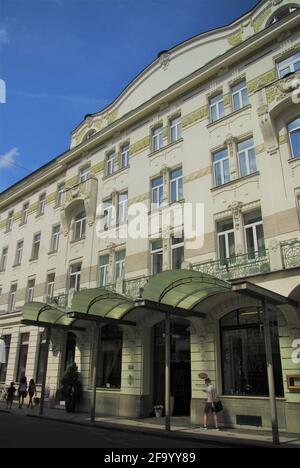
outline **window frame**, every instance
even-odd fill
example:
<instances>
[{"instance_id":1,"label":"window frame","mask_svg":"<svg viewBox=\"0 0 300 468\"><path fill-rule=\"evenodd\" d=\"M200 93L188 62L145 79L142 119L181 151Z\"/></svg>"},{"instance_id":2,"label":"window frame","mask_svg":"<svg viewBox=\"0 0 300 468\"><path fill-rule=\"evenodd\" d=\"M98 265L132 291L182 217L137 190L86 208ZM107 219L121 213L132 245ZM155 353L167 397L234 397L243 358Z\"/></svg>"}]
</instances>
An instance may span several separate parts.
<instances>
[{"instance_id":1,"label":"window frame","mask_svg":"<svg viewBox=\"0 0 300 468\"><path fill-rule=\"evenodd\" d=\"M152 146L152 152L154 152L158 151L163 148L163 126L162 124L158 126L157 126L152 129L151 141L152 143L151 148Z\"/></svg>"},{"instance_id":2,"label":"window frame","mask_svg":"<svg viewBox=\"0 0 300 468\"><path fill-rule=\"evenodd\" d=\"M40 251L41 241L41 232L40 232L33 235L33 240L32 249L31 260L38 260ZM36 251L37 248L37 253Z\"/></svg>"},{"instance_id":3,"label":"window frame","mask_svg":"<svg viewBox=\"0 0 300 468\"><path fill-rule=\"evenodd\" d=\"M83 212L78 213L75 218L74 221L74 233L73 240L74 242L78 242L85 239L86 237L87 220L87 216L86 211L81 211ZM82 215L84 215L80 218L78 217Z\"/></svg>"},{"instance_id":4,"label":"window frame","mask_svg":"<svg viewBox=\"0 0 300 468\"><path fill-rule=\"evenodd\" d=\"M75 263L69 266L69 290L74 289L75 293L80 291L81 281L82 263ZM73 268L77 268L80 267L80 269L73 272L72 271ZM74 288L71 285L73 278L75 278L74 283Z\"/></svg>"},{"instance_id":5,"label":"window frame","mask_svg":"<svg viewBox=\"0 0 300 468\"><path fill-rule=\"evenodd\" d=\"M294 148L291 136L291 134L296 132L300 134L300 117L299 117L288 123L288 128L289 140L291 152L292 159L296 159L300 157L300 152L299 155L295 155L294 152ZM299 125L296 129L290 130L289 128L292 124L297 121L299 121Z\"/></svg>"},{"instance_id":6,"label":"window frame","mask_svg":"<svg viewBox=\"0 0 300 468\"><path fill-rule=\"evenodd\" d=\"M217 151L212 154L213 164L214 181L214 185L216 188L224 185L230 182L231 182L230 165L230 157L229 153L228 148L224 148L222 149ZM219 164L221 168L221 183L219 184L217 183L216 168ZM224 169L224 163L227 162L228 164L228 172L229 180L225 180L225 175L226 171ZM215 161L215 157L226 151L226 156L222 157L222 158Z\"/></svg>"},{"instance_id":7,"label":"window frame","mask_svg":"<svg viewBox=\"0 0 300 468\"><path fill-rule=\"evenodd\" d=\"M249 175L253 174L257 172L257 160L255 146L253 137L252 137L241 141L237 143L237 153L239 172L240 177L245 177ZM254 152L255 166L255 170L253 171L250 170L250 158L251 160L250 154L249 154L252 149ZM241 165L241 155L245 153L246 173L247 174L242 174ZM239 150L239 145L240 145L249 141L249 143L252 139L253 143L251 146L249 146L242 150Z\"/></svg>"},{"instance_id":8,"label":"window frame","mask_svg":"<svg viewBox=\"0 0 300 468\"><path fill-rule=\"evenodd\" d=\"M169 175L170 181L170 202L171 204L180 202L184 199L183 186L183 170L182 166L179 167L170 171ZM172 175L179 171L181 171L181 175L173 178ZM176 196L174 200L173 196L173 192L172 188L174 184L175 186L175 190ZM181 196L180 194L181 191Z\"/></svg>"},{"instance_id":9,"label":"window frame","mask_svg":"<svg viewBox=\"0 0 300 468\"><path fill-rule=\"evenodd\" d=\"M20 266L22 262L24 246L24 240L22 239L17 242L15 257L14 266Z\"/></svg>"},{"instance_id":10,"label":"window frame","mask_svg":"<svg viewBox=\"0 0 300 468\"><path fill-rule=\"evenodd\" d=\"M279 79L284 79L286 76L300 70L295 70L295 64L299 62L300 64L300 51L298 51L291 55L285 59L278 62L277 63L277 74ZM291 70L284 75L281 75L281 72L288 68ZM294 58L292 57L298 57L296 58L292 59Z\"/></svg>"},{"instance_id":11,"label":"window frame","mask_svg":"<svg viewBox=\"0 0 300 468\"><path fill-rule=\"evenodd\" d=\"M125 143L121 146L120 150L121 168L123 169L128 167L129 166L130 154L130 145L129 143Z\"/></svg>"},{"instance_id":12,"label":"window frame","mask_svg":"<svg viewBox=\"0 0 300 468\"><path fill-rule=\"evenodd\" d=\"M214 123L216 122L225 116L225 109L224 96L223 91L209 98L210 123ZM212 111L215 107L216 111L216 115L217 115L216 119L213 119ZM211 102L218 97L221 96L221 99L213 103ZM222 105L222 112L220 112L220 105Z\"/></svg>"},{"instance_id":13,"label":"window frame","mask_svg":"<svg viewBox=\"0 0 300 468\"><path fill-rule=\"evenodd\" d=\"M180 114L169 119L169 143L171 144L182 139L182 119Z\"/></svg>"},{"instance_id":14,"label":"window frame","mask_svg":"<svg viewBox=\"0 0 300 468\"><path fill-rule=\"evenodd\" d=\"M161 271L163 271L163 256L164 252L163 245L163 240L161 239L157 239L153 241L151 241L150 246L150 255L151 263L150 261L151 271L151 276L153 276L160 273L160 271L154 273L154 260L155 256L159 255L159 258L161 258ZM161 247L159 248L154 249L153 247L155 243L159 243L157 242L161 242Z\"/></svg>"},{"instance_id":15,"label":"window frame","mask_svg":"<svg viewBox=\"0 0 300 468\"><path fill-rule=\"evenodd\" d=\"M244 78L231 86L231 90L232 108L233 112L236 112L248 106L249 104L249 95L248 86L246 78ZM243 91L245 91L246 89L247 95L247 101L244 105L243 98ZM234 97L238 95L238 98L239 104L237 109L235 105L235 101ZM243 83L245 83L245 85L244 86L239 88L235 91L233 90L236 88Z\"/></svg>"}]
</instances>

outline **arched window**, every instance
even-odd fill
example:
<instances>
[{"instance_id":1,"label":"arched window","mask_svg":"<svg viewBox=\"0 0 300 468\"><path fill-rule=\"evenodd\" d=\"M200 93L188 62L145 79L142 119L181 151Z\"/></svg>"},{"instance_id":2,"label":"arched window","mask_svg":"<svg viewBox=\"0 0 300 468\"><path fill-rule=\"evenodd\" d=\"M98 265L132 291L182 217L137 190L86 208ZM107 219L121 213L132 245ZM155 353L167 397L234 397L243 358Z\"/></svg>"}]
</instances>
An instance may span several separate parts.
<instances>
[{"instance_id":1,"label":"arched window","mask_svg":"<svg viewBox=\"0 0 300 468\"><path fill-rule=\"evenodd\" d=\"M295 11L299 8L299 6L294 4L291 5L287 5L281 8L275 12L275 13L270 19L267 24L267 26L269 26L276 23Z\"/></svg>"},{"instance_id":2,"label":"arched window","mask_svg":"<svg viewBox=\"0 0 300 468\"><path fill-rule=\"evenodd\" d=\"M88 131L85 135L83 139L83 141L88 141L96 132L96 130L94 129L92 129Z\"/></svg>"},{"instance_id":3,"label":"arched window","mask_svg":"<svg viewBox=\"0 0 300 468\"><path fill-rule=\"evenodd\" d=\"M101 339L99 344L100 348L100 354L97 386L99 387L121 389L122 354L123 335L121 330L118 326L108 325L101 329Z\"/></svg>"},{"instance_id":4,"label":"arched window","mask_svg":"<svg viewBox=\"0 0 300 468\"><path fill-rule=\"evenodd\" d=\"M292 156L294 158L300 157L300 117L288 124L288 129L291 148Z\"/></svg>"},{"instance_id":5,"label":"arched window","mask_svg":"<svg viewBox=\"0 0 300 468\"><path fill-rule=\"evenodd\" d=\"M226 395L239 395L268 396L269 392L268 389L267 368L264 338L264 332L262 320L262 312L255 308L235 311L227 315L220 321L223 382L223 393ZM276 393L277 396L284 396L283 385L277 316L275 312L269 311L270 321Z\"/></svg>"},{"instance_id":6,"label":"arched window","mask_svg":"<svg viewBox=\"0 0 300 468\"><path fill-rule=\"evenodd\" d=\"M86 230L86 222L87 218L86 213L85 211L81 211L75 218L74 235L74 240L77 241L85 238Z\"/></svg>"}]
</instances>

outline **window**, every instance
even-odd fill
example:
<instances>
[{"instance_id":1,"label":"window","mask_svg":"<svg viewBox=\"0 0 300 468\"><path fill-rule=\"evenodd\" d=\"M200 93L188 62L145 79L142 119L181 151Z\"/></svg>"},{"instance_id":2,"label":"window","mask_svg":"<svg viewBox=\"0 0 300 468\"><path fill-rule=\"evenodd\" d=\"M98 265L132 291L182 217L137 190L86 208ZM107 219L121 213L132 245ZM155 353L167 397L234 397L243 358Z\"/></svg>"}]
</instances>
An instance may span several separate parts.
<instances>
[{"instance_id":1,"label":"window","mask_svg":"<svg viewBox=\"0 0 300 468\"><path fill-rule=\"evenodd\" d=\"M268 27L269 26L276 23L284 18L298 9L298 7L296 6L287 6L280 9L275 14L268 23Z\"/></svg>"},{"instance_id":2,"label":"window","mask_svg":"<svg viewBox=\"0 0 300 468\"><path fill-rule=\"evenodd\" d=\"M170 119L169 133L170 143L172 143L182 138L182 132L181 117L177 117L171 120Z\"/></svg>"},{"instance_id":3,"label":"window","mask_svg":"<svg viewBox=\"0 0 300 468\"><path fill-rule=\"evenodd\" d=\"M8 214L6 225L6 232L11 232L12 230L13 224L13 220L14 212L12 211L11 210Z\"/></svg>"},{"instance_id":4,"label":"window","mask_svg":"<svg viewBox=\"0 0 300 468\"><path fill-rule=\"evenodd\" d=\"M162 205L163 203L164 190L163 181L163 177L159 177L154 179L151 181L151 210L154 211L158 210Z\"/></svg>"},{"instance_id":5,"label":"window","mask_svg":"<svg viewBox=\"0 0 300 468\"><path fill-rule=\"evenodd\" d=\"M35 281L34 277L33 279L29 279L27 285L26 302L33 302L34 298Z\"/></svg>"},{"instance_id":6,"label":"window","mask_svg":"<svg viewBox=\"0 0 300 468\"><path fill-rule=\"evenodd\" d=\"M283 78L289 74L300 70L300 52L297 53L282 61L278 63L277 67L278 73L279 78Z\"/></svg>"},{"instance_id":7,"label":"window","mask_svg":"<svg viewBox=\"0 0 300 468\"><path fill-rule=\"evenodd\" d=\"M124 250L120 250L122 251L117 251L115 254L115 278L116 282L119 278L123 278L125 273L125 261L126 251Z\"/></svg>"},{"instance_id":8,"label":"window","mask_svg":"<svg viewBox=\"0 0 300 468\"><path fill-rule=\"evenodd\" d=\"M125 223L127 222L128 214L128 192L126 191L127 192L120 193L118 197L118 223L120 224Z\"/></svg>"},{"instance_id":9,"label":"window","mask_svg":"<svg viewBox=\"0 0 300 468\"><path fill-rule=\"evenodd\" d=\"M245 232L246 248L249 258L255 258L256 255L261 256L265 256L265 247L264 234L263 223L260 209L244 215L244 228Z\"/></svg>"},{"instance_id":10,"label":"window","mask_svg":"<svg viewBox=\"0 0 300 468\"><path fill-rule=\"evenodd\" d=\"M18 266L21 265L22 257L23 253L24 241L19 241L17 244L15 259L15 261L14 266Z\"/></svg>"},{"instance_id":11,"label":"window","mask_svg":"<svg viewBox=\"0 0 300 468\"><path fill-rule=\"evenodd\" d=\"M90 179L91 174L91 170L90 166L88 166L86 167L81 169L80 171L79 178L79 182L82 183L83 183Z\"/></svg>"},{"instance_id":12,"label":"window","mask_svg":"<svg viewBox=\"0 0 300 468\"><path fill-rule=\"evenodd\" d=\"M98 377L97 387L102 387L116 389L121 389L122 354L122 331L117 326L111 325L107 325L102 328L101 333L101 339L98 345L100 348L100 353L101 359L99 360Z\"/></svg>"},{"instance_id":13,"label":"window","mask_svg":"<svg viewBox=\"0 0 300 468\"><path fill-rule=\"evenodd\" d=\"M55 273L49 273L47 276L47 288L46 290L47 300L51 300L52 299L54 295L55 279Z\"/></svg>"},{"instance_id":14,"label":"window","mask_svg":"<svg viewBox=\"0 0 300 468\"><path fill-rule=\"evenodd\" d=\"M39 233L35 234L33 240L32 255L31 259L33 260L37 260L39 256L40 247L41 239L41 235L42 234Z\"/></svg>"},{"instance_id":15,"label":"window","mask_svg":"<svg viewBox=\"0 0 300 468\"><path fill-rule=\"evenodd\" d=\"M249 102L247 84L246 80L244 80L232 87L232 98L233 110L236 111L241 109L249 104Z\"/></svg>"},{"instance_id":16,"label":"window","mask_svg":"<svg viewBox=\"0 0 300 468\"><path fill-rule=\"evenodd\" d=\"M28 353L30 334L28 333L22 333L20 337L19 359L18 363L17 374L17 382L21 381L22 377L26 375L26 369Z\"/></svg>"},{"instance_id":17,"label":"window","mask_svg":"<svg viewBox=\"0 0 300 468\"><path fill-rule=\"evenodd\" d=\"M10 289L8 305L8 313L10 313L15 312L16 308L16 298L17 288L17 284L13 284Z\"/></svg>"},{"instance_id":18,"label":"window","mask_svg":"<svg viewBox=\"0 0 300 468\"><path fill-rule=\"evenodd\" d=\"M111 175L115 172L116 168L116 154L115 152L111 152L111 153L107 155L106 164L106 173L108 176Z\"/></svg>"},{"instance_id":19,"label":"window","mask_svg":"<svg viewBox=\"0 0 300 468\"><path fill-rule=\"evenodd\" d=\"M103 215L103 226L104 230L107 230L112 227L113 223L113 221L116 222L113 219L114 209L114 208L112 204L112 199L109 199L103 202L104 206Z\"/></svg>"},{"instance_id":20,"label":"window","mask_svg":"<svg viewBox=\"0 0 300 468\"><path fill-rule=\"evenodd\" d=\"M171 241L172 269L181 269L183 261L184 261L184 239L181 235L181 237L177 237L173 236Z\"/></svg>"},{"instance_id":21,"label":"window","mask_svg":"<svg viewBox=\"0 0 300 468\"><path fill-rule=\"evenodd\" d=\"M22 225L27 223L29 214L29 202L28 202L24 204L22 210L22 214L21 223Z\"/></svg>"},{"instance_id":22,"label":"window","mask_svg":"<svg viewBox=\"0 0 300 468\"><path fill-rule=\"evenodd\" d=\"M85 238L86 230L86 220L87 220L85 211L83 211L76 216L74 226L74 241L78 241L83 239Z\"/></svg>"},{"instance_id":23,"label":"window","mask_svg":"<svg viewBox=\"0 0 300 468\"><path fill-rule=\"evenodd\" d=\"M155 275L163 271L163 244L162 240L158 240L151 243L151 275Z\"/></svg>"},{"instance_id":24,"label":"window","mask_svg":"<svg viewBox=\"0 0 300 468\"><path fill-rule=\"evenodd\" d=\"M235 249L235 235L233 222L232 218L227 220L221 221L217 223L218 243L218 251L219 257L221 264L225 264L228 262L225 260L235 257L236 254Z\"/></svg>"},{"instance_id":25,"label":"window","mask_svg":"<svg viewBox=\"0 0 300 468\"><path fill-rule=\"evenodd\" d=\"M81 268L81 264L75 264L70 267L70 282L69 287L70 289L74 289L77 293L80 289L80 284Z\"/></svg>"},{"instance_id":26,"label":"window","mask_svg":"<svg viewBox=\"0 0 300 468\"><path fill-rule=\"evenodd\" d=\"M262 320L261 313L256 309L247 309L233 312L226 316L220 321L221 335L221 361L223 365L223 394L228 395L237 395L269 396L268 385L267 368ZM283 396L283 384L280 353L279 339L277 318L275 313L269 311L275 380L276 394L278 397Z\"/></svg>"},{"instance_id":27,"label":"window","mask_svg":"<svg viewBox=\"0 0 300 468\"><path fill-rule=\"evenodd\" d=\"M58 251L60 235L60 225L57 225L52 228L51 242L50 247L50 252L56 252Z\"/></svg>"},{"instance_id":28,"label":"window","mask_svg":"<svg viewBox=\"0 0 300 468\"><path fill-rule=\"evenodd\" d=\"M129 166L130 147L130 145L128 144L126 144L121 147L121 167L124 168Z\"/></svg>"},{"instance_id":29,"label":"window","mask_svg":"<svg viewBox=\"0 0 300 468\"><path fill-rule=\"evenodd\" d=\"M289 124L288 127L289 136L291 148L293 158L300 157L300 117Z\"/></svg>"},{"instance_id":30,"label":"window","mask_svg":"<svg viewBox=\"0 0 300 468\"><path fill-rule=\"evenodd\" d=\"M37 215L39 216L43 215L45 211L46 195L45 193L39 196L38 207Z\"/></svg>"},{"instance_id":31,"label":"window","mask_svg":"<svg viewBox=\"0 0 300 468\"><path fill-rule=\"evenodd\" d=\"M214 153L213 156L214 175L215 179L215 186L217 187L229 182L230 182L230 165L229 160L228 151L229 150L225 149L224 150Z\"/></svg>"},{"instance_id":32,"label":"window","mask_svg":"<svg viewBox=\"0 0 300 468\"><path fill-rule=\"evenodd\" d=\"M99 265L99 286L105 288L109 283L109 255L102 255L104 256L100 256Z\"/></svg>"},{"instance_id":33,"label":"window","mask_svg":"<svg viewBox=\"0 0 300 468\"><path fill-rule=\"evenodd\" d=\"M179 201L183 199L183 179L182 168L180 168L170 172L170 185L171 199L171 203L173 203Z\"/></svg>"},{"instance_id":34,"label":"window","mask_svg":"<svg viewBox=\"0 0 300 468\"><path fill-rule=\"evenodd\" d=\"M65 189L65 185L66 184L62 183L58 185L57 192L56 203L56 207L58 207L62 205L64 197Z\"/></svg>"},{"instance_id":35,"label":"window","mask_svg":"<svg viewBox=\"0 0 300 468\"><path fill-rule=\"evenodd\" d=\"M4 335L3 338L5 345L5 350L6 362L1 364L0 365L0 382L4 382L5 384L7 373L8 363L9 359L11 343L11 335Z\"/></svg>"},{"instance_id":36,"label":"window","mask_svg":"<svg viewBox=\"0 0 300 468\"><path fill-rule=\"evenodd\" d=\"M224 117L225 113L224 104L224 100L223 93L220 93L210 99L210 120L212 123L218 120L223 117Z\"/></svg>"},{"instance_id":37,"label":"window","mask_svg":"<svg viewBox=\"0 0 300 468\"><path fill-rule=\"evenodd\" d=\"M87 141L91 139L96 133L96 130L94 129L92 129L88 131L85 135L83 139L83 141Z\"/></svg>"},{"instance_id":38,"label":"window","mask_svg":"<svg viewBox=\"0 0 300 468\"><path fill-rule=\"evenodd\" d=\"M36 383L38 384L42 384L43 380L44 374L46 370L44 363L45 363L46 353L48 352L47 345L46 332L44 332L40 334L40 338L38 356L38 361L36 375Z\"/></svg>"},{"instance_id":39,"label":"window","mask_svg":"<svg viewBox=\"0 0 300 468\"><path fill-rule=\"evenodd\" d=\"M152 131L152 151L156 151L162 148L163 146L163 127L161 126L159 126Z\"/></svg>"},{"instance_id":40,"label":"window","mask_svg":"<svg viewBox=\"0 0 300 468\"><path fill-rule=\"evenodd\" d=\"M240 143L239 143L237 148L238 152L239 169L241 177L249 175L257 171L256 156L253 137Z\"/></svg>"},{"instance_id":41,"label":"window","mask_svg":"<svg viewBox=\"0 0 300 468\"><path fill-rule=\"evenodd\" d=\"M8 252L8 248L6 247L2 249L2 252L0 266L0 271L5 271L7 263Z\"/></svg>"}]
</instances>

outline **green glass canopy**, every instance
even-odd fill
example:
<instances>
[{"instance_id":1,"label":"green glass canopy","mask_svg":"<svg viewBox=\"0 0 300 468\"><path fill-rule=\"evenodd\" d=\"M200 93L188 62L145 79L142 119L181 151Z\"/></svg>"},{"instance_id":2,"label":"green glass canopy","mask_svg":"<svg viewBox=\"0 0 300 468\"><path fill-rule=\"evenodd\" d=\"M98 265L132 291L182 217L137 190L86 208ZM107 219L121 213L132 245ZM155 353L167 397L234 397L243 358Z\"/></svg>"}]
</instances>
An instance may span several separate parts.
<instances>
[{"instance_id":1,"label":"green glass canopy","mask_svg":"<svg viewBox=\"0 0 300 468\"><path fill-rule=\"evenodd\" d=\"M73 324L77 321L69 317L67 311L45 303L37 302L31 302L25 304L22 309L23 315L22 323L26 325L31 325L43 327L47 327L65 329L80 329Z\"/></svg>"},{"instance_id":2,"label":"green glass canopy","mask_svg":"<svg viewBox=\"0 0 300 468\"><path fill-rule=\"evenodd\" d=\"M150 279L143 292L142 296L143 300L182 309L191 310L198 304L210 297L222 293L227 293L231 291L231 284L204 273L190 270L169 270L161 273Z\"/></svg>"}]
</instances>

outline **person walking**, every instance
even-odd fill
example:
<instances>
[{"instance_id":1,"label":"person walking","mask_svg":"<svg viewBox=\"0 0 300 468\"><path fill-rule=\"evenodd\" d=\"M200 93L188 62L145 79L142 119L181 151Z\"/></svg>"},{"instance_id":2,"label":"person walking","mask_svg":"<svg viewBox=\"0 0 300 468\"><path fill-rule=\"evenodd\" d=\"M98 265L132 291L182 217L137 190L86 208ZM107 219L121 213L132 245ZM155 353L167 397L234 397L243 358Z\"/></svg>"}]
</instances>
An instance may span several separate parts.
<instances>
[{"instance_id":1,"label":"person walking","mask_svg":"<svg viewBox=\"0 0 300 468\"><path fill-rule=\"evenodd\" d=\"M12 407L14 396L16 392L16 387L15 389L14 384L13 381L10 385L10 386L7 391L7 408L5 409L12 409Z\"/></svg>"},{"instance_id":2,"label":"person walking","mask_svg":"<svg viewBox=\"0 0 300 468\"><path fill-rule=\"evenodd\" d=\"M217 393L216 388L212 385L211 381L208 377L205 381L205 383L207 387L208 388L204 390L207 394L207 400L204 411L204 429L207 430L208 426L208 418L210 413L212 413L215 427L215 430L219 430L217 412L217 407L216 409L217 401Z\"/></svg>"},{"instance_id":3,"label":"person walking","mask_svg":"<svg viewBox=\"0 0 300 468\"><path fill-rule=\"evenodd\" d=\"M18 391L19 405L19 409L23 409L22 408L24 404L24 399L26 398L27 394L27 388L28 388L27 384L27 380L26 376L22 376Z\"/></svg>"},{"instance_id":4,"label":"person walking","mask_svg":"<svg viewBox=\"0 0 300 468\"><path fill-rule=\"evenodd\" d=\"M29 399L28 410L29 408L33 409L34 408L33 401L33 397L37 395L36 386L34 379L31 379L29 383L28 389Z\"/></svg>"}]
</instances>

